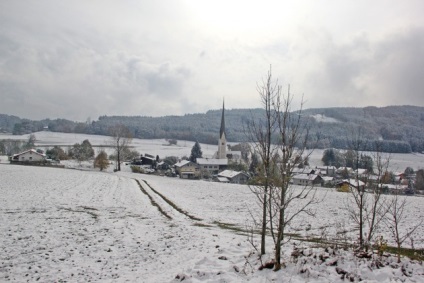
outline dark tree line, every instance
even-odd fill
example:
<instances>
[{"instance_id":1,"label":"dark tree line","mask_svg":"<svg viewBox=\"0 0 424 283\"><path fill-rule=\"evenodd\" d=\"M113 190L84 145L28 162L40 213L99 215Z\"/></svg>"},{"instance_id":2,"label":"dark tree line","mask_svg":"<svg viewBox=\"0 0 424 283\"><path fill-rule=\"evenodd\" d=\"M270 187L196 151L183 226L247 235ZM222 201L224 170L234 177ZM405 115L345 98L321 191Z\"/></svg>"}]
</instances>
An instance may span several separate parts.
<instances>
[{"instance_id":1,"label":"dark tree line","mask_svg":"<svg viewBox=\"0 0 424 283\"><path fill-rule=\"evenodd\" d=\"M326 122L319 119L310 119L310 141L314 143L316 148L329 148L348 149L348 129L360 125L364 130L364 142L367 146L366 150L373 151L373 140L381 140L383 151L397 153L424 152L424 130L422 126L424 114L424 107L404 106L353 108L333 108L311 109L304 110L303 117L326 117ZM212 110L201 114L189 114L182 116L147 117L143 116L101 116L97 121L75 122L64 119L46 119L38 121L34 121L13 116L0 114L0 132L12 132L17 135L26 134L43 130L46 126L50 131L59 132L68 132L103 135L109 135L109 130L113 125L121 124L127 127L134 138L158 138L197 141L201 143L216 144L219 130L221 110ZM263 115L264 109L231 109L226 111L226 128L227 140L231 142L244 142L248 141L245 131L248 120L253 119L259 121ZM278 143L278 137L274 136L273 140Z\"/></svg>"}]
</instances>

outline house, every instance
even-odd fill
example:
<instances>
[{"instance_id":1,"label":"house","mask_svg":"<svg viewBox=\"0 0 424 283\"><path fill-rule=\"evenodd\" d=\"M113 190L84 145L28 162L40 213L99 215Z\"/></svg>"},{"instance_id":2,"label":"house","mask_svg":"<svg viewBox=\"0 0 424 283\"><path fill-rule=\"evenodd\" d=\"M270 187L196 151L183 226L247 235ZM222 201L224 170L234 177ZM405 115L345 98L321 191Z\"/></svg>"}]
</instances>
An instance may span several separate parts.
<instances>
[{"instance_id":1,"label":"house","mask_svg":"<svg viewBox=\"0 0 424 283\"><path fill-rule=\"evenodd\" d=\"M336 170L337 170L335 166L316 166L316 169L320 171L321 173L321 175L332 176L334 176L336 172Z\"/></svg>"},{"instance_id":2,"label":"house","mask_svg":"<svg viewBox=\"0 0 424 283\"><path fill-rule=\"evenodd\" d=\"M225 182L237 184L246 184L249 178L249 177L246 173L237 171L229 170L225 170L221 172L220 172L216 178L217 181L221 182Z\"/></svg>"},{"instance_id":3,"label":"house","mask_svg":"<svg viewBox=\"0 0 424 283\"><path fill-rule=\"evenodd\" d=\"M321 185L323 180L322 181L322 177L320 175L310 174L300 173L302 174L297 174L293 175L291 180L295 186L296 185L310 186L317 185Z\"/></svg>"},{"instance_id":4,"label":"house","mask_svg":"<svg viewBox=\"0 0 424 283\"><path fill-rule=\"evenodd\" d=\"M200 177L200 170L199 166L195 163L188 160L183 160L173 165L175 166L175 170L180 177L180 178L187 179L196 179Z\"/></svg>"},{"instance_id":5,"label":"house","mask_svg":"<svg viewBox=\"0 0 424 283\"><path fill-rule=\"evenodd\" d=\"M322 184L325 186L330 186L334 185L334 177L328 176L322 176Z\"/></svg>"},{"instance_id":6,"label":"house","mask_svg":"<svg viewBox=\"0 0 424 283\"><path fill-rule=\"evenodd\" d=\"M367 169L359 168L354 171L354 175L359 177L360 178L364 178L368 176L369 174L368 175L368 171Z\"/></svg>"},{"instance_id":7,"label":"house","mask_svg":"<svg viewBox=\"0 0 424 283\"><path fill-rule=\"evenodd\" d=\"M227 168L228 163L228 159L224 159L204 158L198 158L197 157L196 162L199 166L201 171L214 175L218 174L218 172L223 170Z\"/></svg>"},{"instance_id":8,"label":"house","mask_svg":"<svg viewBox=\"0 0 424 283\"><path fill-rule=\"evenodd\" d=\"M148 154L144 154L146 155L140 157L141 161L142 166L143 165L147 165L151 167L155 164L156 160L157 159L153 156Z\"/></svg>"},{"instance_id":9,"label":"house","mask_svg":"<svg viewBox=\"0 0 424 283\"><path fill-rule=\"evenodd\" d=\"M12 162L23 162L27 163L34 162L42 162L46 160L46 155L38 152L34 149L32 149L13 155L10 160Z\"/></svg>"}]
</instances>

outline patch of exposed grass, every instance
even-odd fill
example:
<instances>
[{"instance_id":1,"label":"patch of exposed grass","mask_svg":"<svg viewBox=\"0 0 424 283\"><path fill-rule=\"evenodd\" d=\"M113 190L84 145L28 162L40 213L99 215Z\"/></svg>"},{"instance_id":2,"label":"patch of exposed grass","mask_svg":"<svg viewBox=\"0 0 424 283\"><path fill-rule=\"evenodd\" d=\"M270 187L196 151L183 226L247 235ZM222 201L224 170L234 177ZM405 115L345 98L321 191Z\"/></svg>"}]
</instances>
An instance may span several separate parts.
<instances>
[{"instance_id":1,"label":"patch of exposed grass","mask_svg":"<svg viewBox=\"0 0 424 283\"><path fill-rule=\"evenodd\" d=\"M404 248L400 248L399 252L401 256L404 256L409 258L413 260L424 261L424 249L416 249ZM397 247L389 246L386 248L386 252L388 252L392 254L397 255L398 251Z\"/></svg>"},{"instance_id":2,"label":"patch of exposed grass","mask_svg":"<svg viewBox=\"0 0 424 283\"><path fill-rule=\"evenodd\" d=\"M240 235L246 235L250 233L252 232L246 229L241 228L238 226L234 224L221 222L217 221L214 221L213 224L217 225L219 228L232 231L235 232Z\"/></svg>"}]
</instances>

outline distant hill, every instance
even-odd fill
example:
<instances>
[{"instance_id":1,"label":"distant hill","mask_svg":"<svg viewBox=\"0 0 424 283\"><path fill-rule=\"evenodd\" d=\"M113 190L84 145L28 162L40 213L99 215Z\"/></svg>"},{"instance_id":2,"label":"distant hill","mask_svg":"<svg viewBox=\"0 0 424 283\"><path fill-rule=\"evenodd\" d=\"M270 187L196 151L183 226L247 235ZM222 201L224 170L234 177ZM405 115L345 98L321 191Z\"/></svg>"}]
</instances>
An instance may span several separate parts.
<instances>
[{"instance_id":1,"label":"distant hill","mask_svg":"<svg viewBox=\"0 0 424 283\"><path fill-rule=\"evenodd\" d=\"M325 108L304 110L302 117L303 121L309 120L311 140L318 140L317 147L322 148L334 147L339 148L348 148L348 142L352 137L352 131L356 131L360 126L362 133L362 138L369 141L380 140L385 143L385 151L394 152L424 152L424 107L410 106L387 106L389 107L341 108ZM118 123L126 125L131 131L135 137L148 139L155 138L161 138L189 140L212 144L217 143L221 116L221 110L211 110L205 113L189 114L182 116L146 117L142 116L101 116L98 120L87 123L75 122L63 119L33 121L9 115L0 114L0 132L11 132L15 134L24 134L43 130L47 126L50 131L108 135L109 127ZM252 119L259 121L263 116L263 109L233 109L225 111L227 140L234 142L248 141L245 130L246 122Z\"/></svg>"}]
</instances>

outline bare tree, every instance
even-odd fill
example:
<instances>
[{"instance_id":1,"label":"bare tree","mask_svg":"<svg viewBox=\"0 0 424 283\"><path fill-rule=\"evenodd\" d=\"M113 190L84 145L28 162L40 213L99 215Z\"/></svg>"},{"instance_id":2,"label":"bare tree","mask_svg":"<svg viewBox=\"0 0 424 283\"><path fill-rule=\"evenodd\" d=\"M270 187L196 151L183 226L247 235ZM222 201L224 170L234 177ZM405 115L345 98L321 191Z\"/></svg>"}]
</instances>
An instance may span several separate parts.
<instances>
[{"instance_id":1,"label":"bare tree","mask_svg":"<svg viewBox=\"0 0 424 283\"><path fill-rule=\"evenodd\" d=\"M109 129L110 135L112 136L111 140L111 144L115 151L116 159L115 171L120 171L121 169L121 163L125 158L124 153L128 148L128 147L132 140L132 135L128 128L125 126L121 124L116 124Z\"/></svg>"},{"instance_id":2,"label":"bare tree","mask_svg":"<svg viewBox=\"0 0 424 283\"><path fill-rule=\"evenodd\" d=\"M422 225L424 220L422 220L405 231L401 231L403 222L404 222L407 216L405 213L405 208L407 204L407 197L401 197L396 192L391 198L387 205L387 209L388 211L387 216L385 219L385 223L389 229L397 245L397 249L398 263L400 263L400 259L401 247L404 242L407 238L411 237L415 230Z\"/></svg>"},{"instance_id":3,"label":"bare tree","mask_svg":"<svg viewBox=\"0 0 424 283\"><path fill-rule=\"evenodd\" d=\"M348 202L346 206L352 220L358 225L358 232L359 248L362 250L368 250L381 223L384 218L388 208L384 198L382 198L384 177L388 170L391 156L382 154L382 144L378 140L375 144L374 160L375 164L374 168L376 180L370 181L371 171L364 175L359 175L359 171L364 162L364 156L361 152L366 146L364 142L364 138L361 127L352 131L352 139L350 143L349 158L355 170L354 178L353 182L355 185L351 187L350 191L353 198L353 204Z\"/></svg>"},{"instance_id":4,"label":"bare tree","mask_svg":"<svg viewBox=\"0 0 424 283\"><path fill-rule=\"evenodd\" d=\"M273 101L275 101L276 97L280 96L281 88L276 82L273 82L272 77L271 70L269 70L266 78L263 80L261 85L257 85L257 91L259 94L264 111L264 115L263 120L257 121L252 119L247 125L247 132L249 139L253 144L252 151L252 157L259 155L260 161L258 171L258 176L256 176L257 185L250 186L250 188L258 198L260 204L262 208L261 233L261 255L265 254L265 243L267 224L267 215L268 211L267 207L270 200L268 196L269 192L271 176L271 163L275 148L272 144L272 137L276 130L276 115L272 105Z\"/></svg>"},{"instance_id":5,"label":"bare tree","mask_svg":"<svg viewBox=\"0 0 424 283\"><path fill-rule=\"evenodd\" d=\"M375 145L374 162L375 166L374 167L376 182L369 182L369 176L365 182L369 184L370 191L368 195L369 199L370 199L368 207L366 211L365 219L366 219L368 231L367 236L367 243L371 243L374 237L375 233L378 229L387 212L388 207L386 201L386 199L382 198L383 192L383 183L382 183L384 174L388 171L389 165L391 159L391 155L389 154L386 155L382 153L381 142L377 141Z\"/></svg>"},{"instance_id":6,"label":"bare tree","mask_svg":"<svg viewBox=\"0 0 424 283\"><path fill-rule=\"evenodd\" d=\"M350 150L345 154L346 160L352 163L351 166L357 169L355 171L354 182L355 186L352 186L350 191L354 201L354 204L348 203L346 207L352 220L357 223L359 232L358 238L359 242L359 246L362 250L364 247L364 234L365 212L367 205L366 190L365 192L366 183L362 184L362 181L360 180L358 170L360 162L360 151L364 149L362 128L358 126L358 129L351 131L352 137L350 141Z\"/></svg>"},{"instance_id":7,"label":"bare tree","mask_svg":"<svg viewBox=\"0 0 424 283\"><path fill-rule=\"evenodd\" d=\"M286 95L277 97L273 104L277 115L277 120L279 140L278 147L280 156L278 160L275 160L278 171L278 178L272 185L272 206L269 208L275 212L275 217L269 221L275 226L275 234L272 230L272 235L274 240L275 258L275 270L281 269L281 246L290 239L286 239L286 230L295 218L301 214L314 215L314 211L309 207L313 204L317 203L315 186L309 183L303 186L294 186L291 181L293 176L294 168L297 168L304 158L308 158L311 153L306 150L309 139L309 130L306 118L302 119L302 114L304 102L302 98L299 110L292 112L291 107L294 95L290 93L290 86Z\"/></svg>"}]
</instances>

